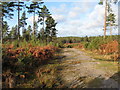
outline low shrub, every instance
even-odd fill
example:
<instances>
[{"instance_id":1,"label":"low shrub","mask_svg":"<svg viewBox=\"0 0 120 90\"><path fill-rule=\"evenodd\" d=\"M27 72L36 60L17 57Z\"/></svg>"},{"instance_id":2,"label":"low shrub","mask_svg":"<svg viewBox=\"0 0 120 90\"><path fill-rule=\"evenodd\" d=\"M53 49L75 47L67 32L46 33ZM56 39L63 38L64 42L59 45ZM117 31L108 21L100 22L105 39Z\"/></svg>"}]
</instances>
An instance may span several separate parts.
<instances>
[{"instance_id":1,"label":"low shrub","mask_svg":"<svg viewBox=\"0 0 120 90\"><path fill-rule=\"evenodd\" d=\"M31 73L35 74L34 73L34 70L43 64L46 64L48 61L49 60L54 57L54 53L56 52L58 48L50 45L41 47L39 46L33 46L30 44L28 44L28 47L24 48L26 47L22 47L14 48L14 45L12 44L8 46L7 45L3 45L3 56L2 54L3 63L2 61L3 67L3 79L4 77L3 82L4 82L9 78L10 78L12 74L12 77L16 78L19 77L19 79L21 75L25 76L25 79L27 79L31 77ZM9 70L10 73L6 74L5 73ZM6 82L5 84L7 84ZM27 72L29 73L26 73ZM8 86L9 88L9 85Z\"/></svg>"}]
</instances>

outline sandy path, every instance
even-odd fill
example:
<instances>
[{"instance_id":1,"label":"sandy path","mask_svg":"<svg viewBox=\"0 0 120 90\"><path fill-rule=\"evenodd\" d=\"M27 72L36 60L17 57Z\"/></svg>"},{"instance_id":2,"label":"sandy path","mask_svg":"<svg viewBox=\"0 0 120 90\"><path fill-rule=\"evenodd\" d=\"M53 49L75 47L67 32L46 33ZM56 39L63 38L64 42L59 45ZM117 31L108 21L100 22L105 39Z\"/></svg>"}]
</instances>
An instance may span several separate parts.
<instances>
[{"instance_id":1,"label":"sandy path","mask_svg":"<svg viewBox=\"0 0 120 90\"><path fill-rule=\"evenodd\" d=\"M60 69L59 73L61 77L61 79L64 85L64 87L73 88L118 88L118 82L114 80L111 78L110 77L114 75L112 74L111 74L100 68L97 68L96 70L96 65L101 63L99 63L99 62L89 56L85 55L87 54L77 49L71 48L65 48L61 54L65 57L61 59L60 58L61 64L61 71Z\"/></svg>"}]
</instances>

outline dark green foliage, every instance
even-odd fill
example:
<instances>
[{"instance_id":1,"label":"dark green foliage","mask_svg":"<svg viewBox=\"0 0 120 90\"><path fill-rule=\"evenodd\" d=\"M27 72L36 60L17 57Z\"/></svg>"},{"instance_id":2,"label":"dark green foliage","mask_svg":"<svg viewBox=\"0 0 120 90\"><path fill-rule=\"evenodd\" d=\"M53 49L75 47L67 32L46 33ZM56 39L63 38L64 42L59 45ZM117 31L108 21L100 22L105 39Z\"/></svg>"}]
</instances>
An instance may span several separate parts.
<instances>
[{"instance_id":1,"label":"dark green foliage","mask_svg":"<svg viewBox=\"0 0 120 90\"><path fill-rule=\"evenodd\" d=\"M113 40L117 40L117 37L119 36L115 36L111 37L112 36L106 36L106 38L104 40L103 37L88 37L90 38L89 41L90 42L83 42L84 46L84 48L91 50L99 49L100 47L100 45L105 44Z\"/></svg>"},{"instance_id":2,"label":"dark green foliage","mask_svg":"<svg viewBox=\"0 0 120 90\"><path fill-rule=\"evenodd\" d=\"M26 21L27 17L26 19L26 14L25 10L22 14L20 21L20 27L22 27L22 30L23 38L26 38L26 34L27 34L25 26L27 25Z\"/></svg>"},{"instance_id":3,"label":"dark green foliage","mask_svg":"<svg viewBox=\"0 0 120 90\"><path fill-rule=\"evenodd\" d=\"M3 39L7 37L9 33L8 29L9 31L9 27L6 21L4 21L3 24L2 33L2 37Z\"/></svg>"},{"instance_id":4,"label":"dark green foliage","mask_svg":"<svg viewBox=\"0 0 120 90\"><path fill-rule=\"evenodd\" d=\"M42 39L41 37L42 41L43 42L44 42L43 39L46 39L46 44L47 42L47 36L48 30L45 31L45 18L49 17L51 15L49 11L45 5L41 8L41 11L38 11L39 18L38 21L41 25L43 25L40 32L39 33L39 39L41 35Z\"/></svg>"},{"instance_id":5,"label":"dark green foliage","mask_svg":"<svg viewBox=\"0 0 120 90\"><path fill-rule=\"evenodd\" d=\"M17 13L18 17L17 20L18 18L18 25L17 29L18 35L17 36L19 41L20 39L20 25L21 27L20 22L20 12L22 9L24 5L24 2L21 2L18 0L19 1L14 3L16 3L15 6L17 7L18 15Z\"/></svg>"},{"instance_id":6,"label":"dark green foliage","mask_svg":"<svg viewBox=\"0 0 120 90\"><path fill-rule=\"evenodd\" d=\"M22 14L20 21L20 27L25 27L26 24L27 26L26 20L29 18L26 17L26 13L25 10Z\"/></svg>"},{"instance_id":7,"label":"dark green foliage","mask_svg":"<svg viewBox=\"0 0 120 90\"><path fill-rule=\"evenodd\" d=\"M56 23L54 19L50 16L51 17L47 17L46 23L46 27L45 31L46 39L50 42L51 40L52 42L53 37L56 37L57 32L56 34L57 31L56 28L55 28L57 23ZM48 40L48 39L49 39L49 40Z\"/></svg>"},{"instance_id":8,"label":"dark green foliage","mask_svg":"<svg viewBox=\"0 0 120 90\"><path fill-rule=\"evenodd\" d=\"M85 39L84 37L58 37L58 40L56 41L63 43L63 44L66 43L80 43L86 40Z\"/></svg>"},{"instance_id":9,"label":"dark green foliage","mask_svg":"<svg viewBox=\"0 0 120 90\"><path fill-rule=\"evenodd\" d=\"M44 29L45 17L49 17L51 15L49 11L45 5L40 9L42 10L37 12L39 16L38 23L39 21L41 25L42 24L43 25L43 29Z\"/></svg>"},{"instance_id":10,"label":"dark green foliage","mask_svg":"<svg viewBox=\"0 0 120 90\"><path fill-rule=\"evenodd\" d=\"M105 44L111 41L116 40L118 41L118 36L120 35L113 35L111 36L106 36L105 40L103 37L104 36L100 36L88 37L59 37L57 38L57 42L61 42L62 44L71 43L79 43L83 44L84 48L86 49L93 50L101 48L100 47L100 45ZM72 46L73 48L73 44L71 45L66 45L71 48Z\"/></svg>"},{"instance_id":11,"label":"dark green foliage","mask_svg":"<svg viewBox=\"0 0 120 90\"><path fill-rule=\"evenodd\" d=\"M8 32L9 26L8 27L7 22L5 22L3 27L3 32L4 36L8 36L6 37L6 41L7 39L11 40L16 39L18 38L18 42L20 39L24 39L28 41L29 40L34 39L34 40L38 39L41 40L39 41L43 43L47 42L45 43L49 42L48 43L55 40L56 38L55 39L57 32L57 31L55 27L57 23L55 21L50 15L51 15L49 11L45 5L41 8L41 4L44 2L41 2L41 0L38 2L33 2L29 4L31 5L25 5L24 2L19 2L21 1L15 2L9 2L11 3L7 2L1 2L0 4L3 5L3 10L2 8L3 13L3 16L6 17L10 17L12 20L12 14L13 16L12 12L15 10L17 10L18 14L17 15L18 19L17 26L11 28L10 31L11 32ZM24 10L21 16L21 19L20 16L20 10L21 12L22 8L26 8L29 10L26 12L34 14L33 15L33 29L31 29L31 26L28 26L27 30L26 27L27 23L26 20L28 19L26 15L27 15L25 11ZM38 29L39 25L37 24L40 23L44 25L42 26L44 27L40 28L40 32ZM37 13L39 17L37 22L36 20L35 22L35 16ZM20 30L22 30L22 34L20 34ZM32 34L33 32L33 36Z\"/></svg>"},{"instance_id":12,"label":"dark green foliage","mask_svg":"<svg viewBox=\"0 0 120 90\"><path fill-rule=\"evenodd\" d=\"M38 30L37 32L38 29L38 25L36 21L35 23L35 34L37 37Z\"/></svg>"},{"instance_id":13,"label":"dark green foliage","mask_svg":"<svg viewBox=\"0 0 120 90\"><path fill-rule=\"evenodd\" d=\"M9 34L9 38L13 39L17 39L17 33L18 35L17 28L17 24L14 28L13 26Z\"/></svg>"},{"instance_id":14,"label":"dark green foliage","mask_svg":"<svg viewBox=\"0 0 120 90\"><path fill-rule=\"evenodd\" d=\"M89 45L89 43L87 42L82 44L85 46L83 47L87 49Z\"/></svg>"},{"instance_id":15,"label":"dark green foliage","mask_svg":"<svg viewBox=\"0 0 120 90\"><path fill-rule=\"evenodd\" d=\"M45 37L45 33L43 28L42 27L38 33L38 35L37 39L41 40L41 42L44 42Z\"/></svg>"},{"instance_id":16,"label":"dark green foliage","mask_svg":"<svg viewBox=\"0 0 120 90\"><path fill-rule=\"evenodd\" d=\"M11 19L13 18L11 17L15 14L11 13L15 10L14 9L13 7L15 6L15 3L13 2L0 2L0 4L2 7L2 13L3 17L7 18L7 17Z\"/></svg>"},{"instance_id":17,"label":"dark green foliage","mask_svg":"<svg viewBox=\"0 0 120 90\"><path fill-rule=\"evenodd\" d=\"M93 39L88 45L87 48L93 50L98 49L101 44L100 42L104 41L103 40L99 38L97 38Z\"/></svg>"}]
</instances>

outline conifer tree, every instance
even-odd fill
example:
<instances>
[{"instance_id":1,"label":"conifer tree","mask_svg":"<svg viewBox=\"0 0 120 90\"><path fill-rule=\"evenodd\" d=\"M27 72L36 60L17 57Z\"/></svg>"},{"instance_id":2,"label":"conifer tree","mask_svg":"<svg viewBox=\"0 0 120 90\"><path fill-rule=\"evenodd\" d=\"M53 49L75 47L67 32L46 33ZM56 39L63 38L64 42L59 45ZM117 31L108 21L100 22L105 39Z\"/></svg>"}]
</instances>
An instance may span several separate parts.
<instances>
[{"instance_id":1,"label":"conifer tree","mask_svg":"<svg viewBox=\"0 0 120 90\"><path fill-rule=\"evenodd\" d=\"M9 31L9 27L6 21L3 22L2 35L3 39L7 37L9 33L8 29Z\"/></svg>"},{"instance_id":2,"label":"conifer tree","mask_svg":"<svg viewBox=\"0 0 120 90\"><path fill-rule=\"evenodd\" d=\"M41 39L44 40L46 36L45 35L46 31L45 33L45 22L46 18L50 16L51 15L49 11L45 5L41 8L41 11L38 11L39 18L38 21L41 25L43 25L40 32L41 36Z\"/></svg>"},{"instance_id":3,"label":"conifer tree","mask_svg":"<svg viewBox=\"0 0 120 90\"><path fill-rule=\"evenodd\" d=\"M17 39L17 33L18 35L17 28L19 26L15 25L17 26L11 28L11 30L9 34L9 37L12 39Z\"/></svg>"},{"instance_id":4,"label":"conifer tree","mask_svg":"<svg viewBox=\"0 0 120 90\"><path fill-rule=\"evenodd\" d=\"M40 12L41 7L40 9L40 5L44 2L38 1L40 2L33 2L29 5L31 6L27 6L28 10L28 13L32 13L33 15L33 36L35 36L35 19L36 13L37 15L39 10Z\"/></svg>"},{"instance_id":5,"label":"conifer tree","mask_svg":"<svg viewBox=\"0 0 120 90\"><path fill-rule=\"evenodd\" d=\"M100 0L99 5L103 5L104 2L105 4L105 8L104 21L104 39L106 37L106 33L107 21L107 14L110 10L110 3L116 4L118 1L119 0Z\"/></svg>"},{"instance_id":6,"label":"conifer tree","mask_svg":"<svg viewBox=\"0 0 120 90\"><path fill-rule=\"evenodd\" d=\"M17 27L18 25L17 29L18 35L17 36L19 41L20 37L20 10L21 12L23 5L24 7L24 2L21 2L18 0L18 3L17 1L15 6L17 7L18 15L18 23Z\"/></svg>"},{"instance_id":7,"label":"conifer tree","mask_svg":"<svg viewBox=\"0 0 120 90\"><path fill-rule=\"evenodd\" d=\"M23 39L25 35L23 34L26 34L26 30L25 26L27 25L26 19L27 19L25 10L22 14L20 21L20 27L22 27L23 37Z\"/></svg>"},{"instance_id":8,"label":"conifer tree","mask_svg":"<svg viewBox=\"0 0 120 90\"><path fill-rule=\"evenodd\" d=\"M30 25L29 25L26 32L26 39L29 40L31 39L32 31L32 29Z\"/></svg>"},{"instance_id":9,"label":"conifer tree","mask_svg":"<svg viewBox=\"0 0 120 90\"><path fill-rule=\"evenodd\" d=\"M55 28L57 23L55 21L50 15L48 18L47 16L46 22L46 26L45 33L47 42L50 41L52 41L53 37L56 37L57 32L56 28ZM49 39L49 40L48 41L48 39Z\"/></svg>"}]
</instances>

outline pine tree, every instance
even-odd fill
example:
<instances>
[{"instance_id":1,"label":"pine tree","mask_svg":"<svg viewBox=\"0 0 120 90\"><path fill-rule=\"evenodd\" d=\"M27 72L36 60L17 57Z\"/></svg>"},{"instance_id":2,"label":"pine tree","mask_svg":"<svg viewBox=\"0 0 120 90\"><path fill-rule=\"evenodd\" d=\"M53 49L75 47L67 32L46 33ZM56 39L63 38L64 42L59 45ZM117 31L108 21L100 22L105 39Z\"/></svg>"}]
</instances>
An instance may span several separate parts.
<instances>
[{"instance_id":1,"label":"pine tree","mask_svg":"<svg viewBox=\"0 0 120 90\"><path fill-rule=\"evenodd\" d=\"M41 8L41 13L39 10L38 14L39 12L39 23L40 21L43 26L43 29L45 29L45 18L50 16L51 15L49 11L45 5Z\"/></svg>"},{"instance_id":2,"label":"pine tree","mask_svg":"<svg viewBox=\"0 0 120 90\"><path fill-rule=\"evenodd\" d=\"M46 31L45 33L45 22L46 18L50 16L51 15L49 11L45 5L41 8L41 11L38 11L38 13L39 17L38 22L40 22L41 26L42 24L43 26L40 32L41 38L43 40L44 40L46 36L45 35Z\"/></svg>"},{"instance_id":3,"label":"pine tree","mask_svg":"<svg viewBox=\"0 0 120 90\"><path fill-rule=\"evenodd\" d=\"M24 6L24 2L21 2L18 0L18 2L16 2L15 6L17 7L18 15L18 23L17 27L18 25L17 29L18 35L17 36L19 41L20 37L20 11L22 10L21 6L22 8Z\"/></svg>"},{"instance_id":4,"label":"pine tree","mask_svg":"<svg viewBox=\"0 0 120 90\"><path fill-rule=\"evenodd\" d=\"M46 22L46 26L45 33L47 42L50 41L52 41L53 37L56 37L57 32L56 28L55 28L57 23L55 21L50 15L48 18L47 16ZM49 40L48 41L48 39L49 39Z\"/></svg>"},{"instance_id":5,"label":"pine tree","mask_svg":"<svg viewBox=\"0 0 120 90\"><path fill-rule=\"evenodd\" d=\"M32 27L29 25L27 29L27 30L31 36L32 32Z\"/></svg>"},{"instance_id":6,"label":"pine tree","mask_svg":"<svg viewBox=\"0 0 120 90\"><path fill-rule=\"evenodd\" d=\"M31 6L27 6L28 10L28 13L32 13L33 15L33 38L35 35L35 15L39 13L37 12L40 11L41 7L40 9L40 5L44 2L39 1L41 2L33 2L29 5Z\"/></svg>"},{"instance_id":7,"label":"pine tree","mask_svg":"<svg viewBox=\"0 0 120 90\"><path fill-rule=\"evenodd\" d=\"M110 3L114 3L115 4L119 1L117 0L100 0L99 4L102 5L103 5L103 2L105 2L105 8L104 21L104 39L106 37L106 33L107 21L107 14L110 10Z\"/></svg>"},{"instance_id":8,"label":"pine tree","mask_svg":"<svg viewBox=\"0 0 120 90\"><path fill-rule=\"evenodd\" d=\"M18 35L17 28L18 26L17 25L14 27L12 27L10 32L9 37L12 39L17 39L17 33Z\"/></svg>"},{"instance_id":9,"label":"pine tree","mask_svg":"<svg viewBox=\"0 0 120 90\"><path fill-rule=\"evenodd\" d=\"M12 16L15 14L11 13L15 10L14 9L13 7L15 6L15 2L0 2L0 6L2 6L2 20L3 22L3 17L7 18L12 19Z\"/></svg>"},{"instance_id":10,"label":"pine tree","mask_svg":"<svg viewBox=\"0 0 120 90\"><path fill-rule=\"evenodd\" d=\"M109 27L110 27L110 35L112 35L112 30L113 26L118 26L115 24L116 20L115 16L116 18L116 16L113 12L112 8L110 7L112 6L110 2L108 5L108 15L106 21L106 26Z\"/></svg>"},{"instance_id":11,"label":"pine tree","mask_svg":"<svg viewBox=\"0 0 120 90\"><path fill-rule=\"evenodd\" d=\"M23 37L23 39L26 33L26 29L25 26L27 25L26 18L27 20L26 15L25 11L24 11L21 17L20 22L20 27L22 27Z\"/></svg>"},{"instance_id":12,"label":"pine tree","mask_svg":"<svg viewBox=\"0 0 120 90\"><path fill-rule=\"evenodd\" d=\"M7 37L9 33L8 29L9 31L9 27L6 21L3 22L2 35L3 39Z\"/></svg>"},{"instance_id":13,"label":"pine tree","mask_svg":"<svg viewBox=\"0 0 120 90\"><path fill-rule=\"evenodd\" d=\"M115 14L114 13L110 13L107 17L107 26L111 27L110 28L110 35L112 35L112 27L115 26L116 26L115 21Z\"/></svg>"},{"instance_id":14,"label":"pine tree","mask_svg":"<svg viewBox=\"0 0 120 90\"><path fill-rule=\"evenodd\" d=\"M13 6L14 8L14 2L1 2L0 0L0 7L2 11L0 16L1 22L0 21L1 24L2 30L4 26L3 23L5 22L4 19L5 18L12 19L12 16L15 14L12 13L14 10ZM0 31L0 34L3 36L2 31L4 30ZM0 40L3 40L1 39L3 38L2 36Z\"/></svg>"},{"instance_id":15,"label":"pine tree","mask_svg":"<svg viewBox=\"0 0 120 90\"><path fill-rule=\"evenodd\" d=\"M32 33L32 29L30 25L29 25L26 32L26 40L30 40L31 38Z\"/></svg>"},{"instance_id":16,"label":"pine tree","mask_svg":"<svg viewBox=\"0 0 120 90\"><path fill-rule=\"evenodd\" d=\"M35 34L37 37L38 30L38 26L36 21L35 23Z\"/></svg>"},{"instance_id":17,"label":"pine tree","mask_svg":"<svg viewBox=\"0 0 120 90\"><path fill-rule=\"evenodd\" d=\"M38 33L38 37L36 37L40 40L42 40L40 41L44 43L45 35L44 29L42 27Z\"/></svg>"}]
</instances>

